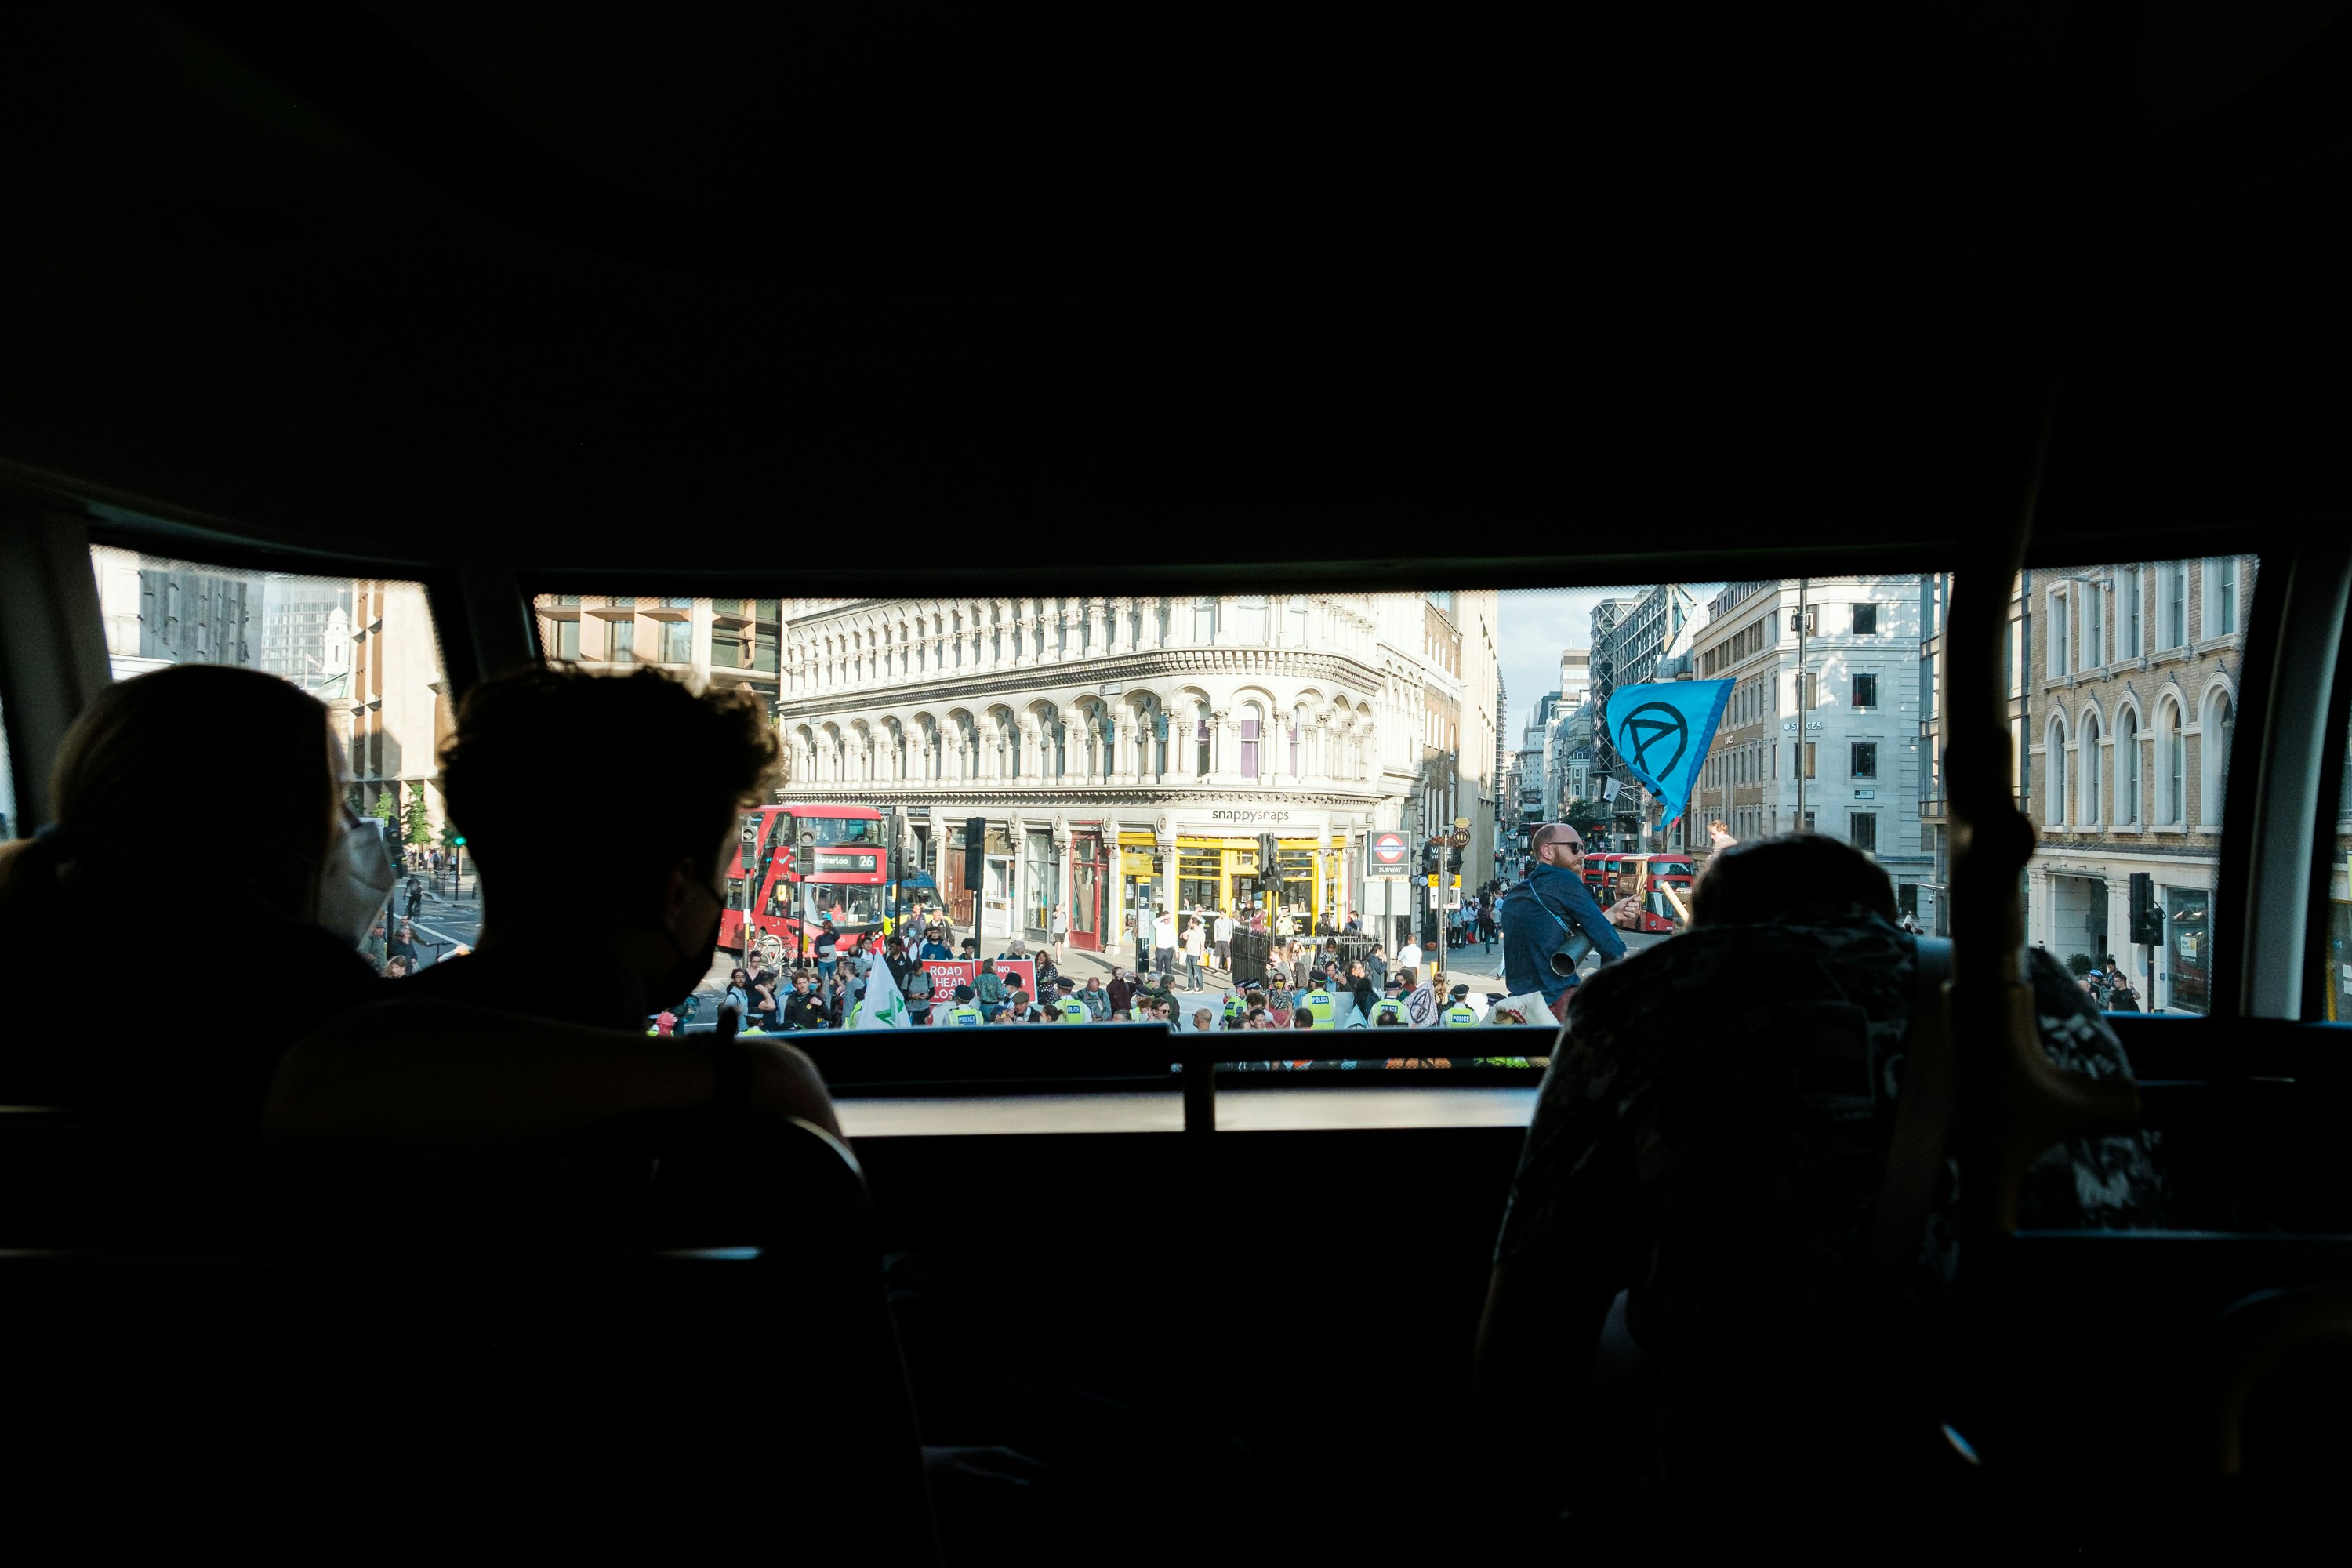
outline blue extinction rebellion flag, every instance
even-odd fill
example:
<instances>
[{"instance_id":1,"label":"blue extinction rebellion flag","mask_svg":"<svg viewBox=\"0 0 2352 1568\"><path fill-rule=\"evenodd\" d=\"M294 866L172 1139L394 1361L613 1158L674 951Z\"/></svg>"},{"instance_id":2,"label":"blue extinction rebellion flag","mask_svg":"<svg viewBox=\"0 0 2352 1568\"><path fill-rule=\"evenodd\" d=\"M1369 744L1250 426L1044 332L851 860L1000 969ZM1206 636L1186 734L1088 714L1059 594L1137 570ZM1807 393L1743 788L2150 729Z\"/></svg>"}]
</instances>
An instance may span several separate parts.
<instances>
[{"instance_id":1,"label":"blue extinction rebellion flag","mask_svg":"<svg viewBox=\"0 0 2352 1568\"><path fill-rule=\"evenodd\" d=\"M1612 691L1606 704L1604 721L1609 740L1630 771L1662 802L1665 821L1681 815L1735 684L1730 680L1683 681L1628 685Z\"/></svg>"}]
</instances>

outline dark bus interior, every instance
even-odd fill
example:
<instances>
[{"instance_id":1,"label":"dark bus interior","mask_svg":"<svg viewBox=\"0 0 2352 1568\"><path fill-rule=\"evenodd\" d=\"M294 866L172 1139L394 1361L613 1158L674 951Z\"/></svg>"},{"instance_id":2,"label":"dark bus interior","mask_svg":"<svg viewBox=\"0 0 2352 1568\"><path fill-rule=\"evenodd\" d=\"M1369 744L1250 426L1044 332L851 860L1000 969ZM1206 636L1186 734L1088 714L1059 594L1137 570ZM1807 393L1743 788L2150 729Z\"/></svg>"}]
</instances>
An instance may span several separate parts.
<instances>
[{"instance_id":1,"label":"dark bus interior","mask_svg":"<svg viewBox=\"0 0 2352 1568\"><path fill-rule=\"evenodd\" d=\"M107 3L0 16L0 690L23 834L41 823L46 758L107 677L87 558L95 542L232 565L420 581L453 689L536 656L530 598L547 591L829 594L1534 587L1902 569L1956 574L1945 734L1991 752L1999 617L1966 590L2037 564L2259 552L2214 914L2210 1012L2117 1020L2177 1196L2165 1233L1967 1233L1950 1406L1895 1519L1863 1507L1848 1477L1717 1526L1754 1550L1953 1546L2099 1557L2200 1536L2249 1550L2333 1540L2352 1415L2352 1067L2328 1008L2327 899L2345 762L2351 487L2345 464L2352 23L2339 3L1940 5L1814 13L1097 18L944 8L698 12L643 5ZM1147 1027L1076 1053L1045 1031L1006 1031L983 1059L828 1042L814 1055L844 1103L923 1082L937 1114L833 1162L799 1148L814 1239L740 1256L299 1266L181 1247L170 1215L266 1201L268 1161L249 1138L172 1123L0 1116L0 1318L50 1444L42 1484L85 1505L173 1476L194 1535L285 1504L218 1449L232 1443L323 1498L327 1551L389 1538L383 1500L284 1437L428 1433L465 1507L516 1515L514 1453L586 1423L672 1491L659 1545L686 1551L748 1501L848 1551L921 1561L933 1552L903 1404L874 1381L874 1302L837 1285L883 1251L918 1253L955 1279L1003 1341L1120 1397L1181 1407L1245 1443L1266 1479L1230 1550L1390 1561L1561 1543L1526 1507L1548 1484L1480 1435L1469 1362L1520 1127L1339 1111L1394 1085L1303 1084L1280 1125L1218 1124L1244 1089ZM2020 869L1995 770L1954 784L1955 858L1953 1027L1961 1190L2063 1135L2066 1097L2006 1066L2000 966L2021 944ZM1012 1089L1112 1105L1093 1131L958 1130ZM1094 1547L1125 1555L1213 1500L1146 1489ZM776 1387L761 1347L802 1333L839 1347L827 1389ZM1183 1131L1122 1129L1120 1084L1181 1087ZM609 1505L534 1472L533 1519ZM183 1003L235 1012L232 953ZM100 1529L23 1497L25 1528ZM678 1359L610 1332L632 1323L693 1346ZM5 1031L117 1025L10 1016Z\"/></svg>"}]
</instances>

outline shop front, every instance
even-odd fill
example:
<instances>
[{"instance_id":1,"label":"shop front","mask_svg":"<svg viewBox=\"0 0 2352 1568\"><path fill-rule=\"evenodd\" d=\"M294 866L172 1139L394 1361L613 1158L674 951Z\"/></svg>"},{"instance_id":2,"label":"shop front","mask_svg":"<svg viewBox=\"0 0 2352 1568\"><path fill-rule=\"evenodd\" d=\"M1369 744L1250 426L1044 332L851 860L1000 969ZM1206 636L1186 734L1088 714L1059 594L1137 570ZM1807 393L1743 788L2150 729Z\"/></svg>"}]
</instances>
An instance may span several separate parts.
<instances>
[{"instance_id":1,"label":"shop front","mask_svg":"<svg viewBox=\"0 0 2352 1568\"><path fill-rule=\"evenodd\" d=\"M2210 1010L2210 946L2209 928L2209 894L2205 889L2165 889L2167 993L2161 1005L2166 1012L2204 1015Z\"/></svg>"},{"instance_id":2,"label":"shop front","mask_svg":"<svg viewBox=\"0 0 2352 1568\"><path fill-rule=\"evenodd\" d=\"M1168 858L1149 831L1126 831L1120 835L1122 918L1129 917L1139 905L1158 909L1172 896L1176 909L1201 908L1223 910L1242 919L1251 910L1265 910L1270 923L1286 912L1302 931L1320 929L1327 922L1335 931L1347 916L1345 832L1320 823L1310 836L1276 835L1282 881L1278 896L1259 890L1259 847L1256 838L1179 831L1174 848L1174 888L1167 888Z\"/></svg>"},{"instance_id":3,"label":"shop front","mask_svg":"<svg viewBox=\"0 0 2352 1568\"><path fill-rule=\"evenodd\" d=\"M1045 942L1050 939L1053 910L1060 903L1062 893L1061 879L1050 830L1033 828L1027 832L1025 860L1022 880L1023 934L1032 942Z\"/></svg>"},{"instance_id":4,"label":"shop front","mask_svg":"<svg viewBox=\"0 0 2352 1568\"><path fill-rule=\"evenodd\" d=\"M1071 902L1068 910L1068 939L1071 945L1080 951L1103 952L1107 922L1110 913L1105 897L1108 872L1102 837L1098 832L1077 832L1072 837L1070 872Z\"/></svg>"}]
</instances>

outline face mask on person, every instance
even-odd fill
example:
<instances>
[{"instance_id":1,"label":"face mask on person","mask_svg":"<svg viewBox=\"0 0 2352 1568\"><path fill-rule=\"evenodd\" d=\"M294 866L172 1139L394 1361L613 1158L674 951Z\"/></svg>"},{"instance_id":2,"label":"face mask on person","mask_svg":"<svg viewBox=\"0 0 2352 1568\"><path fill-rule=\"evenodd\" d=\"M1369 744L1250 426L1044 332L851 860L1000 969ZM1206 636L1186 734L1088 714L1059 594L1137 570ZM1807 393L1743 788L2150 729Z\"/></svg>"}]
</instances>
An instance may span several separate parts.
<instances>
[{"instance_id":1,"label":"face mask on person","mask_svg":"<svg viewBox=\"0 0 2352 1568\"><path fill-rule=\"evenodd\" d=\"M373 931L397 879L397 871L383 836L382 823L346 813L341 837L322 859L315 893L313 922L356 948Z\"/></svg>"}]
</instances>

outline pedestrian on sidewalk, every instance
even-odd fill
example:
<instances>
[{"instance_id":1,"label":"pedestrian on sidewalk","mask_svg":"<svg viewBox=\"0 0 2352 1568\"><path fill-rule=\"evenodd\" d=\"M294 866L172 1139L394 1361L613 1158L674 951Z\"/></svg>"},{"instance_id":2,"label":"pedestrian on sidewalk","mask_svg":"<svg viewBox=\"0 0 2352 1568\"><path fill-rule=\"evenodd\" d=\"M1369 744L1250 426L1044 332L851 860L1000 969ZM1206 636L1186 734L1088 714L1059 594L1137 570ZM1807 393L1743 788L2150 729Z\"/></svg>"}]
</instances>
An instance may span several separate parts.
<instances>
[{"instance_id":1,"label":"pedestrian on sidewalk","mask_svg":"<svg viewBox=\"0 0 2352 1568\"><path fill-rule=\"evenodd\" d=\"M1216 915L1212 933L1214 947L1216 969L1229 975L1231 972L1230 958L1231 942L1234 932L1234 922L1229 913L1220 909Z\"/></svg>"},{"instance_id":2,"label":"pedestrian on sidewalk","mask_svg":"<svg viewBox=\"0 0 2352 1568\"><path fill-rule=\"evenodd\" d=\"M1207 935L1206 922L1197 910L1191 916L1183 939L1187 982L1187 989L1197 991L1202 987L1202 968Z\"/></svg>"},{"instance_id":3,"label":"pedestrian on sidewalk","mask_svg":"<svg viewBox=\"0 0 2352 1568\"><path fill-rule=\"evenodd\" d=\"M1057 960L1059 949L1066 940L1068 930L1068 917L1065 908L1057 903L1051 911L1048 923L1050 945L1041 956L1041 961L1048 959Z\"/></svg>"},{"instance_id":4,"label":"pedestrian on sidewalk","mask_svg":"<svg viewBox=\"0 0 2352 1568\"><path fill-rule=\"evenodd\" d=\"M1171 912L1162 910L1154 915L1152 922L1152 953L1148 966L1158 973L1173 973L1177 939L1176 922Z\"/></svg>"}]
</instances>

